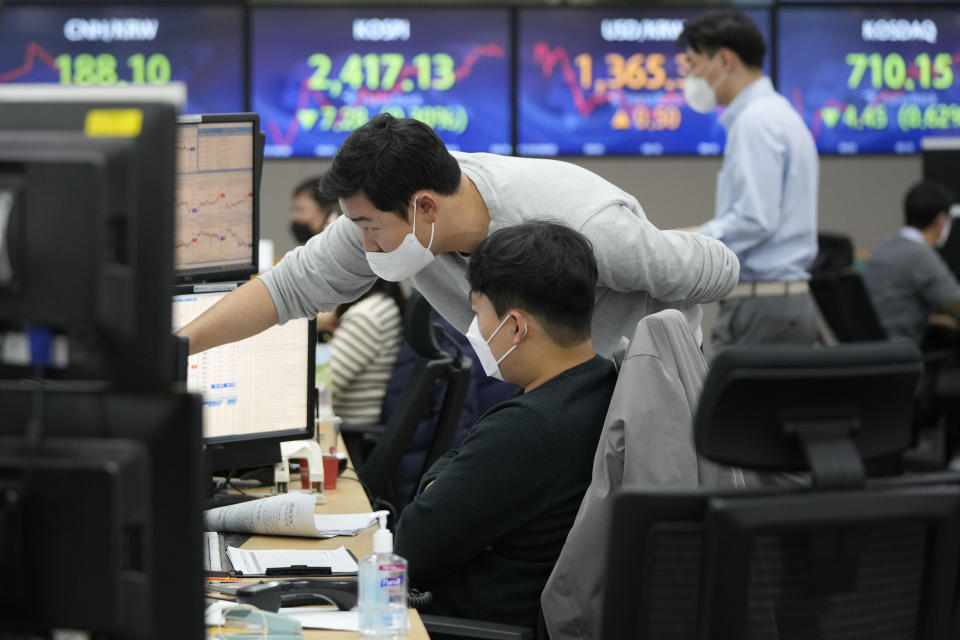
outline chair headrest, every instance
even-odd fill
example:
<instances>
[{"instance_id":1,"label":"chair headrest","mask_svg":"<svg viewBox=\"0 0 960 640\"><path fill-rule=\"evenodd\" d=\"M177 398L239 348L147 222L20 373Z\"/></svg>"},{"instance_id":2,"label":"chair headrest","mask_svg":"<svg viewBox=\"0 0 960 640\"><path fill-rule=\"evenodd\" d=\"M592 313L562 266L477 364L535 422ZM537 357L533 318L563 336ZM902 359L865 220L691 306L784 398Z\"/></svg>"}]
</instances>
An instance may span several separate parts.
<instances>
[{"instance_id":1,"label":"chair headrest","mask_svg":"<svg viewBox=\"0 0 960 640\"><path fill-rule=\"evenodd\" d=\"M828 428L849 424L849 436L863 460L882 458L905 450L911 442L913 396L923 369L919 349L909 341L859 343L826 348L752 345L732 347L719 353L711 364L694 419L694 437L698 453L718 463L757 469L787 471L799 471L811 468L805 451L796 434L797 425L818 423Z\"/></svg>"},{"instance_id":2,"label":"chair headrest","mask_svg":"<svg viewBox=\"0 0 960 640\"><path fill-rule=\"evenodd\" d=\"M850 236L835 233L819 232L817 238L819 250L808 270L815 276L839 272L853 267L854 249Z\"/></svg>"},{"instance_id":3,"label":"chair headrest","mask_svg":"<svg viewBox=\"0 0 960 640\"><path fill-rule=\"evenodd\" d=\"M435 311L419 291L413 290L411 295L405 303L404 314L404 338L417 354L425 358L432 359L445 355L437 341L434 321Z\"/></svg>"}]
</instances>

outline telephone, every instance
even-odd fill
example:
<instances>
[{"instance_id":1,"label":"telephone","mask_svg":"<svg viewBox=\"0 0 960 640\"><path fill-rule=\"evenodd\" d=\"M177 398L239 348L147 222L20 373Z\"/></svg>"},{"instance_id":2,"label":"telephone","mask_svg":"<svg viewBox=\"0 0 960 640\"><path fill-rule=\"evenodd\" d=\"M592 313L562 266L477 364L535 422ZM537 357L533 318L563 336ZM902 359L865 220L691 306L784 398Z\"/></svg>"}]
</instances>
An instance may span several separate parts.
<instances>
[{"instance_id":1,"label":"telephone","mask_svg":"<svg viewBox=\"0 0 960 640\"><path fill-rule=\"evenodd\" d=\"M357 603L357 577L335 579L307 579L264 581L242 587L236 591L237 603L253 605L263 610L275 612L282 606L305 606L316 605L325 601L337 606L339 610L351 610ZM408 605L417 608L430 603L433 598L431 591L423 592L411 588L408 592Z\"/></svg>"},{"instance_id":2,"label":"telephone","mask_svg":"<svg viewBox=\"0 0 960 640\"><path fill-rule=\"evenodd\" d=\"M238 603L252 605L263 610L275 612L282 606L300 606L315 605L323 601L333 604L340 610L351 610L357 603L357 581L356 577L341 579L303 579L280 581L263 581L242 587L236 591L236 599Z\"/></svg>"}]
</instances>

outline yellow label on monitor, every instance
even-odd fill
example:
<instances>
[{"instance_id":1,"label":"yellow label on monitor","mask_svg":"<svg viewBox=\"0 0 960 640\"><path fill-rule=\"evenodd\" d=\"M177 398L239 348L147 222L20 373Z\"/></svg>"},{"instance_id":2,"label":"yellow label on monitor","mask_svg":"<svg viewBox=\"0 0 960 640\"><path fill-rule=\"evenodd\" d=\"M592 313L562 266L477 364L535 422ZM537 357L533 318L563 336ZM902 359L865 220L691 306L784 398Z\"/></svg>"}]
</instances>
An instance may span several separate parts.
<instances>
[{"instance_id":1,"label":"yellow label on monitor","mask_svg":"<svg viewBox=\"0 0 960 640\"><path fill-rule=\"evenodd\" d=\"M84 130L85 135L89 137L136 137L140 135L142 129L143 113L140 109L92 109L86 115Z\"/></svg>"}]
</instances>

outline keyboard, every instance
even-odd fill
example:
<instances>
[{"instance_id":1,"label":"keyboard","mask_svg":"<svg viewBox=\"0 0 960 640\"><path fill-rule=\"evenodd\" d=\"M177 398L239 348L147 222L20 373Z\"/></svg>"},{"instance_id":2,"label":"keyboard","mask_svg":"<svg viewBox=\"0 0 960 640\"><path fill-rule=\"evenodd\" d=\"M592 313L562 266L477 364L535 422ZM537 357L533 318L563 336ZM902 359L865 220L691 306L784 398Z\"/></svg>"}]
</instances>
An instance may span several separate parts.
<instances>
[{"instance_id":1,"label":"keyboard","mask_svg":"<svg viewBox=\"0 0 960 640\"><path fill-rule=\"evenodd\" d=\"M226 548L222 534L208 531L204 533L203 545L204 569L208 575L226 575L233 569L226 555Z\"/></svg>"}]
</instances>

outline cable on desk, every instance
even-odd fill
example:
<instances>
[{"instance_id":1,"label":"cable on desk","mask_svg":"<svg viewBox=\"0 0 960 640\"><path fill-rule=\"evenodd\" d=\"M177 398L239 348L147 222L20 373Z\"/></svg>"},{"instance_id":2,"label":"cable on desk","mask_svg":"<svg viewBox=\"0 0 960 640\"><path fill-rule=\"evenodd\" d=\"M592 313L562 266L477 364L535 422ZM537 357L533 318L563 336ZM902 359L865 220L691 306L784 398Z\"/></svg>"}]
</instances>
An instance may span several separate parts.
<instances>
[{"instance_id":1,"label":"cable on desk","mask_svg":"<svg viewBox=\"0 0 960 640\"><path fill-rule=\"evenodd\" d=\"M429 591L421 591L411 587L408 591L408 602L409 606L418 609L426 606L432 603L433 599L433 594Z\"/></svg>"},{"instance_id":2,"label":"cable on desk","mask_svg":"<svg viewBox=\"0 0 960 640\"><path fill-rule=\"evenodd\" d=\"M371 506L373 511L385 510L389 512L388 519L388 527L392 530L395 528L398 517L398 513L396 507L391 503L384 499L376 497L370 498L371 494L369 488L360 476L356 468L348 465L344 471L352 470L355 474L357 478L347 478L354 479L360 483L365 493L371 502Z\"/></svg>"}]
</instances>

